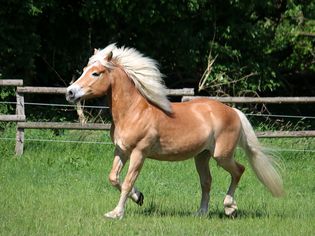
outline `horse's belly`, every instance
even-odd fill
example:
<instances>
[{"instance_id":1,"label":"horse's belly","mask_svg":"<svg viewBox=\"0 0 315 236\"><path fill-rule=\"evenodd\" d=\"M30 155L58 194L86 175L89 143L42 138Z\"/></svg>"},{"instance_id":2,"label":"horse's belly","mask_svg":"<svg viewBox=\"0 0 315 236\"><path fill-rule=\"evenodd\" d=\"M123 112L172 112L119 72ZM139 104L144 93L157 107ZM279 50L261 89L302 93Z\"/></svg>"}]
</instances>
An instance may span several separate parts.
<instances>
[{"instance_id":1,"label":"horse's belly","mask_svg":"<svg viewBox=\"0 0 315 236\"><path fill-rule=\"evenodd\" d=\"M172 156L171 154L171 156L167 155L159 155L155 156L149 156L148 158L161 161L183 161L189 159L193 157L193 155L189 156L176 155Z\"/></svg>"},{"instance_id":2,"label":"horse's belly","mask_svg":"<svg viewBox=\"0 0 315 236\"><path fill-rule=\"evenodd\" d=\"M197 154L193 153L189 154L185 153L186 154L160 154L149 156L148 157L148 158L161 161L181 161L189 159L195 156Z\"/></svg>"},{"instance_id":3,"label":"horse's belly","mask_svg":"<svg viewBox=\"0 0 315 236\"><path fill-rule=\"evenodd\" d=\"M148 157L153 159L169 161L180 161L188 159L193 157L205 150L213 151L214 142L211 133L207 131L207 133L196 135L192 134L188 135L186 134L176 138L176 137L161 139L155 146L152 150L153 152Z\"/></svg>"}]
</instances>

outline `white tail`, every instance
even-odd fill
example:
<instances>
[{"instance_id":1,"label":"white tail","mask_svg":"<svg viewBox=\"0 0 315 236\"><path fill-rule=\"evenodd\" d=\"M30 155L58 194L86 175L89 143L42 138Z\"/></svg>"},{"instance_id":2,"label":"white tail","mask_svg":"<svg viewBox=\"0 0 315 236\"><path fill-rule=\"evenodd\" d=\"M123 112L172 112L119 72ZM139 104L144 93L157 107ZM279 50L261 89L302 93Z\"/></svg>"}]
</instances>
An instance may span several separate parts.
<instances>
[{"instance_id":1,"label":"white tail","mask_svg":"<svg viewBox=\"0 0 315 236\"><path fill-rule=\"evenodd\" d=\"M241 135L239 144L245 151L251 165L256 175L261 182L269 189L273 196L278 197L283 196L284 192L282 180L280 175L275 167L275 162L271 155L269 155L265 152L263 148L259 142L255 133L250 123L244 113L239 110L234 108L234 109L238 114L240 118L242 126Z\"/></svg>"}]
</instances>

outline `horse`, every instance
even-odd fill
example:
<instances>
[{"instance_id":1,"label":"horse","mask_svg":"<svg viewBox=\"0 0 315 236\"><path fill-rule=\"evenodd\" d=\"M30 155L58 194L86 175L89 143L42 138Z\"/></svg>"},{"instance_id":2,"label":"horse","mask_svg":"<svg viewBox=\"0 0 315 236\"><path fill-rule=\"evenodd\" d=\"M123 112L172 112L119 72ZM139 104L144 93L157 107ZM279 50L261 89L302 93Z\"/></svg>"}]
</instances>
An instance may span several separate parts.
<instances>
[{"instance_id":1,"label":"horse","mask_svg":"<svg viewBox=\"0 0 315 236\"><path fill-rule=\"evenodd\" d=\"M234 197L235 191L245 168L234 159L234 153L237 146L241 147L245 152L252 168L258 178L276 198L284 194L282 179L276 167L274 159L259 142L249 121L241 111L214 100L200 98L185 102L171 103L167 97L167 89L163 81L163 76L159 69L158 63L153 59L145 56L136 49L123 46L119 47L115 44L111 44L103 49L95 49L80 77L67 88L66 95L67 101L74 103L82 99L88 99L96 97L107 96L112 118L112 123L110 135L115 147L113 164L109 176L110 183L120 191L120 197L116 207L104 215L106 218L117 219L123 219L127 199L131 198L135 203L141 206L145 197L134 185L139 175L146 158L162 161L183 161L194 157L196 169L199 175L201 190L201 197L200 206L197 212L198 215L205 215L208 211L212 178L209 167L209 161L212 156L219 165L231 175L231 181L223 203L224 211L227 216L235 216L238 207ZM120 174L127 161L129 161L128 170L122 184L120 180Z\"/></svg>"}]
</instances>

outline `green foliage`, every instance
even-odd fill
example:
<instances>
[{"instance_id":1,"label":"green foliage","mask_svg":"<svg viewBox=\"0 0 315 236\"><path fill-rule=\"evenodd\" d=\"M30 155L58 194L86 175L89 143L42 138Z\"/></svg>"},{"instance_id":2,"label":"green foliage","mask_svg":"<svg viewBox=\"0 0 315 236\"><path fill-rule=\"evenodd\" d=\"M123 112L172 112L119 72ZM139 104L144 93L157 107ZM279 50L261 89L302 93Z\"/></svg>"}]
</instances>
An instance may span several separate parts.
<instances>
[{"instance_id":1,"label":"green foliage","mask_svg":"<svg viewBox=\"0 0 315 236\"><path fill-rule=\"evenodd\" d=\"M218 2L202 0L176 0L170 1L138 0L134 1L126 0L111 1L107 0L89 0L72 2L55 0L41 1L28 0L22 2L14 0L3 3L0 10L1 23L0 28L0 67L3 78L23 78L26 85L66 86L80 72L94 48L101 48L112 42L133 47L160 61L162 72L167 75L167 84L171 87L191 86L196 87L207 64L207 57L210 51L213 57L217 56L212 73L207 79L208 93L236 95L251 93L262 94L305 95L314 93L308 87L314 83L309 79L313 77L315 70L314 55L315 33L315 4L312 0L302 1L297 0L281 1L225 0ZM223 86L216 86L217 82Z\"/></svg>"},{"instance_id":2,"label":"green foliage","mask_svg":"<svg viewBox=\"0 0 315 236\"><path fill-rule=\"evenodd\" d=\"M15 93L15 90L12 88L6 88L2 87L0 91L0 101L7 101L13 97L14 97ZM0 114L9 114L13 112L13 107L9 104L0 104ZM2 126L0 123L0 127ZM1 74L0 76L1 78Z\"/></svg>"},{"instance_id":3,"label":"green foliage","mask_svg":"<svg viewBox=\"0 0 315 236\"><path fill-rule=\"evenodd\" d=\"M266 94L279 89L279 94L284 95L302 94L302 89L294 91L288 91L291 85L295 83L294 79L294 75L315 73L314 66L315 56L314 51L315 37L314 10L315 10L313 1L300 2L296 1L280 2L279 5L275 5L268 0L263 3L246 1L231 1L231 5L226 9L225 15L231 14L231 17L227 17L225 26L221 23L218 27L216 36L210 45L211 51L211 55L218 55L213 67L213 73L209 76L207 86L210 93L223 93L231 95L242 95L247 92L253 93ZM222 84L222 86L218 88L217 83ZM302 80L299 85L303 85Z\"/></svg>"},{"instance_id":4,"label":"green foliage","mask_svg":"<svg viewBox=\"0 0 315 236\"><path fill-rule=\"evenodd\" d=\"M30 78L35 78L36 73L35 60L39 46L40 48L40 37L36 31L36 18L31 13L31 6L29 1L5 1L1 3L0 17L1 21L0 32L0 65L2 77L6 79L25 79L26 81Z\"/></svg>"}]
</instances>

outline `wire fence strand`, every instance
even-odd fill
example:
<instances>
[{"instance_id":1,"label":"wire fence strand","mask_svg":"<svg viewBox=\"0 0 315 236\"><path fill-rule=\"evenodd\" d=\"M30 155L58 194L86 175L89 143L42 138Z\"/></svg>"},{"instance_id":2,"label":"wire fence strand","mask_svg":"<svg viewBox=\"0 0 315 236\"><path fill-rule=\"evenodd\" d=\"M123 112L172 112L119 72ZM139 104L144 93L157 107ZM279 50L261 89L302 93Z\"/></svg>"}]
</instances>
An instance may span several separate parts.
<instances>
[{"instance_id":1,"label":"wire fence strand","mask_svg":"<svg viewBox=\"0 0 315 236\"><path fill-rule=\"evenodd\" d=\"M103 142L91 141L73 140L62 140L46 139L28 138L23 141L28 142L26 141L35 142L42 142L59 143L70 143L87 144L96 144L109 145L113 145L113 143L111 142ZM0 140L16 141L16 138L10 138L4 137L6 138L0 138Z\"/></svg>"},{"instance_id":2,"label":"wire fence strand","mask_svg":"<svg viewBox=\"0 0 315 236\"><path fill-rule=\"evenodd\" d=\"M275 117L290 118L306 119L315 119L315 116L302 116L290 115L286 115L270 114L254 114L248 113L244 115L249 116L265 117Z\"/></svg>"},{"instance_id":3,"label":"wire fence strand","mask_svg":"<svg viewBox=\"0 0 315 236\"><path fill-rule=\"evenodd\" d=\"M272 114L261 114L245 113L246 116L266 117L273 117L284 118L303 119L315 119L315 116L310 116L296 115L292 115ZM25 102L24 103L25 105L36 106L41 106L60 107L68 107L75 108L76 106L77 105L65 104L61 104L45 103ZM85 105L81 107L83 108L102 109L109 109L109 107L107 106L99 106ZM1 101L0 104L16 105L18 103L14 102L5 102Z\"/></svg>"},{"instance_id":4,"label":"wire fence strand","mask_svg":"<svg viewBox=\"0 0 315 236\"><path fill-rule=\"evenodd\" d=\"M108 145L115 145L111 142L103 142L91 141L73 140L65 140L47 139L29 138L28 138L24 140L28 142L41 142L60 143L81 144L89 144ZM308 152L315 153L315 149L287 149L275 147L273 148L271 148L271 150L279 152ZM4 140L13 141L17 140L15 138L5 137L0 137L0 140Z\"/></svg>"},{"instance_id":5,"label":"wire fence strand","mask_svg":"<svg viewBox=\"0 0 315 236\"><path fill-rule=\"evenodd\" d=\"M74 108L76 107L75 103L74 105L68 104L61 104L45 103L40 103L28 102L24 102L25 105L38 106L42 106L59 107L69 107ZM107 106L98 106L84 105L83 108L87 108L104 109L109 109L109 107ZM0 104L16 105L18 103L14 102L0 102Z\"/></svg>"}]
</instances>

